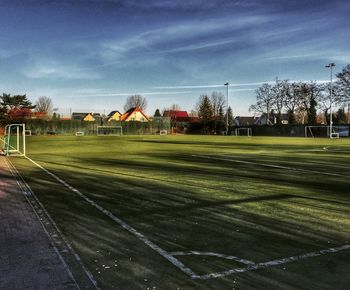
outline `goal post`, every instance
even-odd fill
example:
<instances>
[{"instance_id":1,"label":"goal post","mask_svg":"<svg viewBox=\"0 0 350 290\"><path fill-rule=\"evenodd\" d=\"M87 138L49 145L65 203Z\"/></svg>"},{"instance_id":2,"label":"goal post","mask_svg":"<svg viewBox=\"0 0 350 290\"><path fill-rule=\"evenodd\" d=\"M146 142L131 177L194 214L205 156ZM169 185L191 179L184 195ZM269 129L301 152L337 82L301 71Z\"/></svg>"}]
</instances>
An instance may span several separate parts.
<instances>
[{"instance_id":1,"label":"goal post","mask_svg":"<svg viewBox=\"0 0 350 290\"><path fill-rule=\"evenodd\" d=\"M123 134L122 126L97 126L97 136L122 136Z\"/></svg>"},{"instance_id":2,"label":"goal post","mask_svg":"<svg viewBox=\"0 0 350 290\"><path fill-rule=\"evenodd\" d=\"M11 124L5 126L5 133L3 143L3 151L6 156L25 156L26 154L26 133L25 124Z\"/></svg>"},{"instance_id":3,"label":"goal post","mask_svg":"<svg viewBox=\"0 0 350 290\"><path fill-rule=\"evenodd\" d=\"M235 136L246 136L251 137L252 135L252 130L251 128L247 128L241 127L243 128L236 128L234 132Z\"/></svg>"}]
</instances>

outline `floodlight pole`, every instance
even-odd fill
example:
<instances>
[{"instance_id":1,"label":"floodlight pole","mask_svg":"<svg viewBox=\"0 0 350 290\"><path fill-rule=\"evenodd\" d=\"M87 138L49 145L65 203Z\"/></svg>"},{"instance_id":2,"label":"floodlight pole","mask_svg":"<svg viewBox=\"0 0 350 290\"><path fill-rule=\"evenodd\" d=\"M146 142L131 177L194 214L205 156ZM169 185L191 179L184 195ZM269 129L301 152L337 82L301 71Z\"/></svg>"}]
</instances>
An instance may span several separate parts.
<instances>
[{"instance_id":1,"label":"floodlight pole","mask_svg":"<svg viewBox=\"0 0 350 290\"><path fill-rule=\"evenodd\" d=\"M329 136L331 139L332 135L332 122L333 124L332 116L332 112L333 94L333 86L332 82L333 78L333 67L335 67L335 63L330 63L324 67L329 68L330 68L330 131Z\"/></svg>"},{"instance_id":2,"label":"floodlight pole","mask_svg":"<svg viewBox=\"0 0 350 290\"><path fill-rule=\"evenodd\" d=\"M228 101L228 97L229 91L228 93L229 88L229 84L228 82L223 85L226 86L227 90L226 95L227 99L226 97L227 100L226 101L227 106L226 115L226 133L228 136L228 107L229 109Z\"/></svg>"}]
</instances>

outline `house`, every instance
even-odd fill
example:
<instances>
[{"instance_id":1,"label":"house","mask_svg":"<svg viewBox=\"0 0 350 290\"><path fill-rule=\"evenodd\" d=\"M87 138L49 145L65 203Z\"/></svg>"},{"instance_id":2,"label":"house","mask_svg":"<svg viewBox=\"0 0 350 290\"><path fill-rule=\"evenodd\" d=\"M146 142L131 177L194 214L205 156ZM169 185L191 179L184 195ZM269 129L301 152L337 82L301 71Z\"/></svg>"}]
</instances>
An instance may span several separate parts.
<instances>
[{"instance_id":1,"label":"house","mask_svg":"<svg viewBox=\"0 0 350 290\"><path fill-rule=\"evenodd\" d=\"M95 117L99 116L99 114L87 113L77 113L73 112L72 115L72 120L83 121L93 122L95 121Z\"/></svg>"},{"instance_id":2,"label":"house","mask_svg":"<svg viewBox=\"0 0 350 290\"><path fill-rule=\"evenodd\" d=\"M122 115L119 111L115 110L116 111L111 111L107 116L107 121L110 122L114 120L116 121L120 121L120 118Z\"/></svg>"},{"instance_id":3,"label":"house","mask_svg":"<svg viewBox=\"0 0 350 290\"><path fill-rule=\"evenodd\" d=\"M173 122L188 122L190 118L187 112L187 111L171 110L164 111L163 116L164 117L169 117L172 123Z\"/></svg>"},{"instance_id":4,"label":"house","mask_svg":"<svg viewBox=\"0 0 350 290\"><path fill-rule=\"evenodd\" d=\"M132 121L147 122L149 121L149 117L143 112L141 108L137 107L130 109L122 115L120 116L120 120L125 122Z\"/></svg>"},{"instance_id":5,"label":"house","mask_svg":"<svg viewBox=\"0 0 350 290\"><path fill-rule=\"evenodd\" d=\"M255 124L258 125L273 125L277 124L277 120L278 114L276 114L272 112L272 113L269 114L269 116L268 118L266 113L264 113L257 119ZM289 124L288 123L288 114L281 114L281 123L285 125Z\"/></svg>"},{"instance_id":6,"label":"house","mask_svg":"<svg viewBox=\"0 0 350 290\"><path fill-rule=\"evenodd\" d=\"M251 116L237 116L234 120L234 125L240 127L246 126L250 126L255 125L256 121L257 121L257 117Z\"/></svg>"},{"instance_id":7,"label":"house","mask_svg":"<svg viewBox=\"0 0 350 290\"><path fill-rule=\"evenodd\" d=\"M163 117L168 117L170 120L171 129L171 133L186 133L188 127L190 122L191 122L191 118L188 114L187 111L173 110L167 110L163 112Z\"/></svg>"}]
</instances>

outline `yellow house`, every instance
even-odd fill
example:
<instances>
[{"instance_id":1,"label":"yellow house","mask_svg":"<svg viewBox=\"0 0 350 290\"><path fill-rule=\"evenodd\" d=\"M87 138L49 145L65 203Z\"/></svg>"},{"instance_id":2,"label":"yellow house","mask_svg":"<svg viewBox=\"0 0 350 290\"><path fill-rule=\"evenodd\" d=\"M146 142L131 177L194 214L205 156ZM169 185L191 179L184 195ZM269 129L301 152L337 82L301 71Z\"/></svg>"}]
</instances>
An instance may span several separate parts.
<instances>
[{"instance_id":1,"label":"yellow house","mask_svg":"<svg viewBox=\"0 0 350 290\"><path fill-rule=\"evenodd\" d=\"M109 113L107 117L108 117L108 122L109 122L113 121L111 120L120 121L120 119L122 115L119 111L115 110L117 111L113 111Z\"/></svg>"},{"instance_id":2,"label":"yellow house","mask_svg":"<svg viewBox=\"0 0 350 290\"><path fill-rule=\"evenodd\" d=\"M121 116L120 119L122 121L127 121L125 122L131 121L148 122L149 120L149 119L145 113L138 107L134 108L132 108L130 109Z\"/></svg>"},{"instance_id":3,"label":"yellow house","mask_svg":"<svg viewBox=\"0 0 350 290\"><path fill-rule=\"evenodd\" d=\"M92 122L96 120L95 119L93 115L91 114L93 113L89 113L83 118L83 122L84 121Z\"/></svg>"},{"instance_id":4,"label":"yellow house","mask_svg":"<svg viewBox=\"0 0 350 290\"><path fill-rule=\"evenodd\" d=\"M92 113L74 113L76 112L72 113L72 120L81 120L91 122L95 121L95 118Z\"/></svg>"}]
</instances>

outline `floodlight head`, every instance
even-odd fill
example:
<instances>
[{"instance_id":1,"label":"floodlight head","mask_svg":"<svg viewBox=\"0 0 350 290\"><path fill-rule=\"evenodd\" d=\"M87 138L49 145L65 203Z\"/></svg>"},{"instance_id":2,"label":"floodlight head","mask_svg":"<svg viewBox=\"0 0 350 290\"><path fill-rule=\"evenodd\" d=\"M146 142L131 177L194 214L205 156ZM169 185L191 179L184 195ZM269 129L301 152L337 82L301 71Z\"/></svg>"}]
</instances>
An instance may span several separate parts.
<instances>
[{"instance_id":1,"label":"floodlight head","mask_svg":"<svg viewBox=\"0 0 350 290\"><path fill-rule=\"evenodd\" d=\"M328 68L335 67L335 63L329 63L329 64L324 67Z\"/></svg>"},{"instance_id":2,"label":"floodlight head","mask_svg":"<svg viewBox=\"0 0 350 290\"><path fill-rule=\"evenodd\" d=\"M223 85L228 86L230 84L227 82Z\"/></svg>"}]
</instances>

